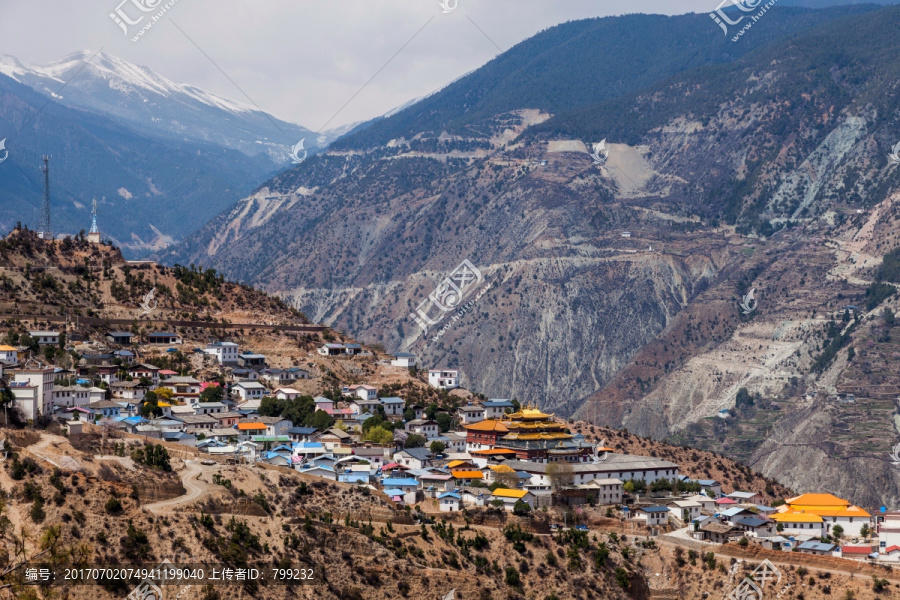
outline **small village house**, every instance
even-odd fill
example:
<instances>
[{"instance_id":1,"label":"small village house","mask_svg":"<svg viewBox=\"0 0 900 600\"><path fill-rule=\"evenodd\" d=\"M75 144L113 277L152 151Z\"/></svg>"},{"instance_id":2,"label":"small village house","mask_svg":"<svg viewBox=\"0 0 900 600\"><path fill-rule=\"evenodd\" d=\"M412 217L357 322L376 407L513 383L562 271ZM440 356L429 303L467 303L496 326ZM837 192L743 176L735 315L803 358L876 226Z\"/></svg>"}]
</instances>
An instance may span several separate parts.
<instances>
[{"instance_id":1,"label":"small village house","mask_svg":"<svg viewBox=\"0 0 900 600\"><path fill-rule=\"evenodd\" d=\"M458 512L461 508L462 501L460 493L453 491L446 492L438 496L439 510L442 512Z\"/></svg>"},{"instance_id":2,"label":"small village house","mask_svg":"<svg viewBox=\"0 0 900 600\"><path fill-rule=\"evenodd\" d=\"M662 506L648 506L646 507L639 507L634 509L634 514L633 518L640 521L644 521L649 527L655 527L667 524L670 511L668 507Z\"/></svg>"},{"instance_id":3,"label":"small village house","mask_svg":"<svg viewBox=\"0 0 900 600\"><path fill-rule=\"evenodd\" d=\"M60 341L60 332L56 331L42 330L37 330L33 331L29 331L29 334L32 339L40 345L59 345Z\"/></svg>"},{"instance_id":4,"label":"small village house","mask_svg":"<svg viewBox=\"0 0 900 600\"><path fill-rule=\"evenodd\" d=\"M408 353L396 353L390 363L393 366L407 368L416 367L416 359L415 355Z\"/></svg>"},{"instance_id":5,"label":"small village house","mask_svg":"<svg viewBox=\"0 0 900 600\"><path fill-rule=\"evenodd\" d=\"M405 402L402 398L396 397L386 397L381 399L381 404L387 417L391 418L398 417L396 418L402 417L405 409Z\"/></svg>"},{"instance_id":6,"label":"small village house","mask_svg":"<svg viewBox=\"0 0 900 600\"><path fill-rule=\"evenodd\" d=\"M231 389L240 399L245 401L262 399L268 392L267 388L258 382L250 381L241 381L233 385Z\"/></svg>"},{"instance_id":7,"label":"small village house","mask_svg":"<svg viewBox=\"0 0 900 600\"><path fill-rule=\"evenodd\" d=\"M534 494L526 490L516 489L496 488L491 497L491 502L497 500L501 501L505 510L510 511L514 510L514 507L517 502L523 502L533 507L535 503L536 498Z\"/></svg>"},{"instance_id":8,"label":"small village house","mask_svg":"<svg viewBox=\"0 0 900 600\"><path fill-rule=\"evenodd\" d=\"M450 390L460 387L460 377L459 370L443 369L430 369L428 372L428 382L431 386L439 389Z\"/></svg>"},{"instance_id":9,"label":"small village house","mask_svg":"<svg viewBox=\"0 0 900 600\"><path fill-rule=\"evenodd\" d=\"M317 351L319 355L326 356L336 356L344 354L344 348L343 344L333 343L326 343L319 347Z\"/></svg>"},{"instance_id":10,"label":"small village house","mask_svg":"<svg viewBox=\"0 0 900 600\"><path fill-rule=\"evenodd\" d=\"M234 365L238 363L239 347L237 343L225 341L210 342L203 351L206 354L215 357L219 365Z\"/></svg>"}]
</instances>

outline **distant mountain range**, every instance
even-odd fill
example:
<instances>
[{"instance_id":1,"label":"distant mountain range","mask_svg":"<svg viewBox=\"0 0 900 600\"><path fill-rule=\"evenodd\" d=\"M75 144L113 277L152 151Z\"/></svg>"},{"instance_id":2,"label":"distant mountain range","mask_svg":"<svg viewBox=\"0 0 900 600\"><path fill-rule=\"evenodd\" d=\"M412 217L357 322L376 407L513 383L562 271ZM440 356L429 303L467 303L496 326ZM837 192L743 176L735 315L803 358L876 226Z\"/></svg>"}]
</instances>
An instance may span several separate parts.
<instances>
[{"instance_id":1,"label":"distant mountain range","mask_svg":"<svg viewBox=\"0 0 900 600\"><path fill-rule=\"evenodd\" d=\"M289 151L300 139L311 156L355 124L318 135L302 126L276 118L248 105L184 84L176 84L151 70L105 54L83 51L46 65L26 65L11 56L0 56L0 139L5 139L10 158L0 165L0 188L5 197L0 205L0 228L8 230L17 222L37 228L43 181L38 167L42 153L51 155L51 203L53 232L72 234L89 227L91 199L98 199L102 231L130 257L142 256L178 241L253 189L260 182L290 164Z\"/></svg>"}]
</instances>

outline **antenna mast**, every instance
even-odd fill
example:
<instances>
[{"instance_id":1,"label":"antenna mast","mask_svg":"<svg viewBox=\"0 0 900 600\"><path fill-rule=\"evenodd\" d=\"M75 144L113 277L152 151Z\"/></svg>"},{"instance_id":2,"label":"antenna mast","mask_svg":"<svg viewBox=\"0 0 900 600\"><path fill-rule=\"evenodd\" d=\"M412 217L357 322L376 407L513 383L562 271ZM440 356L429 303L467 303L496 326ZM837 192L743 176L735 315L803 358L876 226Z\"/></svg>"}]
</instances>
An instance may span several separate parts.
<instances>
[{"instance_id":1,"label":"antenna mast","mask_svg":"<svg viewBox=\"0 0 900 600\"><path fill-rule=\"evenodd\" d=\"M44 191L42 200L41 219L41 238L47 240L52 240L53 236L51 228L50 199L49 176L49 156L43 155L43 165L41 169L44 174Z\"/></svg>"}]
</instances>

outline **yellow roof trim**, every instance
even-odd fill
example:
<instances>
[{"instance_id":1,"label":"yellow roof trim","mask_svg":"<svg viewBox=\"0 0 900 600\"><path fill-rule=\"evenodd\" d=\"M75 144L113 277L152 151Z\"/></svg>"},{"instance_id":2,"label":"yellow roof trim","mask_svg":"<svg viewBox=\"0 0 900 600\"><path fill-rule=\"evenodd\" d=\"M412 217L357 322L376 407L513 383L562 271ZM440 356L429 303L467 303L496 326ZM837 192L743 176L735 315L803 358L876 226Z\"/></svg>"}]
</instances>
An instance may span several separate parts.
<instances>
[{"instance_id":1,"label":"yellow roof trim","mask_svg":"<svg viewBox=\"0 0 900 600\"><path fill-rule=\"evenodd\" d=\"M529 493L527 490L517 490L502 488L498 488L493 492L493 496L503 497L510 498L522 498Z\"/></svg>"},{"instance_id":2,"label":"yellow roof trim","mask_svg":"<svg viewBox=\"0 0 900 600\"><path fill-rule=\"evenodd\" d=\"M773 514L770 518L777 522L802 522L806 523L813 522L823 522L823 519L819 516L811 513L789 512Z\"/></svg>"},{"instance_id":3,"label":"yellow roof trim","mask_svg":"<svg viewBox=\"0 0 900 600\"><path fill-rule=\"evenodd\" d=\"M493 472L498 473L515 473L515 470L507 465L498 465L494 466L489 467Z\"/></svg>"},{"instance_id":4,"label":"yellow roof trim","mask_svg":"<svg viewBox=\"0 0 900 600\"><path fill-rule=\"evenodd\" d=\"M461 470L459 471L451 471L452 478L463 479L482 479L484 474L480 471Z\"/></svg>"}]
</instances>

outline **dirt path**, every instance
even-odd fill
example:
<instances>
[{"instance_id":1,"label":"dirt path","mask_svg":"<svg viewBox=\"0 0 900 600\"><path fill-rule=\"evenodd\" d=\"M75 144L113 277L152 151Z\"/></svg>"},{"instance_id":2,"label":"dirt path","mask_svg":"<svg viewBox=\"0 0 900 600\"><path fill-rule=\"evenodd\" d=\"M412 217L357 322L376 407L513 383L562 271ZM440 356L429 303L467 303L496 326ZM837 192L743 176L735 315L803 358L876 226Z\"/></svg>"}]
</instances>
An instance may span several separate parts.
<instances>
[{"instance_id":1,"label":"dirt path","mask_svg":"<svg viewBox=\"0 0 900 600\"><path fill-rule=\"evenodd\" d=\"M25 448L32 454L46 462L56 467L60 467L58 455L56 457L56 461L47 456L44 452L46 450L52 445L58 444L66 441L65 438L44 433L40 441Z\"/></svg>"},{"instance_id":2,"label":"dirt path","mask_svg":"<svg viewBox=\"0 0 900 600\"><path fill-rule=\"evenodd\" d=\"M186 494L181 496L160 502L144 505L143 508L148 511L154 513L164 512L164 509L191 502L197 499L209 489L209 484L197 480L197 477L205 472L198 461L188 460L185 463L185 467L180 473L180 478L187 492Z\"/></svg>"}]
</instances>

